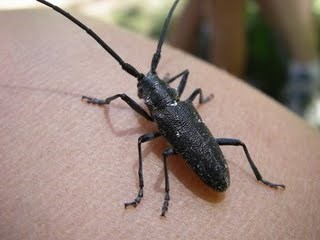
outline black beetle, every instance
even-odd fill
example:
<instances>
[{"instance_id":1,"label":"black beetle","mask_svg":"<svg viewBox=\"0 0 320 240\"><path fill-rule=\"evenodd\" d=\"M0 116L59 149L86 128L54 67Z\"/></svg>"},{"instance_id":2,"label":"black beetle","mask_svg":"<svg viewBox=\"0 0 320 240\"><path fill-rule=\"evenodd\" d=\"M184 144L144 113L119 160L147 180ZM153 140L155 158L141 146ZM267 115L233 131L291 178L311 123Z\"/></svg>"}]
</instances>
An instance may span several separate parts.
<instances>
[{"instance_id":1,"label":"black beetle","mask_svg":"<svg viewBox=\"0 0 320 240\"><path fill-rule=\"evenodd\" d=\"M165 195L161 215L164 216L168 209L169 201L169 184L167 168L167 157L174 154L178 154L182 156L200 178L206 184L216 191L223 192L230 186L230 179L228 167L220 146L225 145L242 146L251 167L258 181L274 188L285 188L284 184L275 184L263 179L257 168L251 158L245 144L238 139L224 138L214 138L209 130L203 122L200 116L192 103L195 98L199 95L199 103L201 104L210 100L212 95L204 99L200 88L196 89L185 101L180 101L180 97L184 90L189 73L188 69L173 77L162 80L158 77L156 71L161 55L161 50L166 32L173 12L179 0L176 0L170 10L165 20L156 51L153 56L150 71L145 75L141 73L131 65L125 62L98 36L91 30L78 20L60 8L44 0L36 0L52 8L76 24L85 31L92 37L115 59L116 59L123 69L138 80L138 97L143 99L149 110L149 114L133 100L125 94L117 94L102 100L85 96L81 97L89 103L100 105L108 104L115 99L120 98L124 101L135 111L150 121L156 122L159 131L140 136L138 140L139 166L138 174L139 176L139 191L137 197L131 202L125 203L125 207L132 205L135 207L139 204L143 195L143 189L144 185L142 165L141 144L163 135L170 145L163 153L165 184ZM177 89L172 88L168 85L179 77L182 77Z\"/></svg>"}]
</instances>

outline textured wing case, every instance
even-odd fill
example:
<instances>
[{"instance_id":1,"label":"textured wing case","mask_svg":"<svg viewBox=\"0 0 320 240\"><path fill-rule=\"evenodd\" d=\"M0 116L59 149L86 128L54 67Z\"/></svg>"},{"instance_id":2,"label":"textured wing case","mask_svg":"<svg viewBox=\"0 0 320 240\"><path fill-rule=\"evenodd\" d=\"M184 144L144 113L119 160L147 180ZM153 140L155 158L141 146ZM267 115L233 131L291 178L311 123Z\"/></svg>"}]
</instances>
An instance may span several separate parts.
<instances>
[{"instance_id":1,"label":"textured wing case","mask_svg":"<svg viewBox=\"0 0 320 240\"><path fill-rule=\"evenodd\" d=\"M172 146L186 161L203 181L212 188L218 191L225 191L228 187L230 183L229 170L221 149L195 109L192 103L182 101L170 105L163 109L157 111L154 115L156 121L159 129L162 134Z\"/></svg>"}]
</instances>

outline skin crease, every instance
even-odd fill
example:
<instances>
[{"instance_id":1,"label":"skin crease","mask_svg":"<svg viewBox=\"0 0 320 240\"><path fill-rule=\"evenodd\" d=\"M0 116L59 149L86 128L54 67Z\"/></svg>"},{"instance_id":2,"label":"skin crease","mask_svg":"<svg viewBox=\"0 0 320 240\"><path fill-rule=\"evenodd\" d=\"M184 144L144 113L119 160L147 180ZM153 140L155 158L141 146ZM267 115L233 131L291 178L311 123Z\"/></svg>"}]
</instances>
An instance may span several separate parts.
<instances>
[{"instance_id":1,"label":"skin crease","mask_svg":"<svg viewBox=\"0 0 320 240\"><path fill-rule=\"evenodd\" d=\"M156 130L154 126L131 110L123 101L117 100L107 107L91 106L80 100L82 95L104 98L119 93L124 93L143 104L137 97L136 80L123 71L109 55L80 29L49 9L40 10L0 12L1 43L0 48L0 157L0 239L218 239L320 239L320 210L319 205L320 183L320 134L293 114L264 95L225 72L165 45L158 69L160 78L170 72L171 76L188 68L190 72L188 83L181 99L187 98L195 88L201 87L206 94L214 93L214 99L201 106L195 104L202 118L215 137L237 137L246 143L253 159L265 179L286 185L286 191L272 189L256 181L241 147L222 147L230 168L231 186L225 193L216 193L203 184L180 157L173 156L168 159L171 196L169 209L166 220L159 216L164 195L162 152L167 145L163 137L142 145L144 163L145 195L140 205L135 209L124 209L123 203L134 199L138 190L137 165L137 140L140 135ZM148 72L156 43L135 34L86 19L80 18L93 29L124 59L142 72Z\"/></svg>"}]
</instances>

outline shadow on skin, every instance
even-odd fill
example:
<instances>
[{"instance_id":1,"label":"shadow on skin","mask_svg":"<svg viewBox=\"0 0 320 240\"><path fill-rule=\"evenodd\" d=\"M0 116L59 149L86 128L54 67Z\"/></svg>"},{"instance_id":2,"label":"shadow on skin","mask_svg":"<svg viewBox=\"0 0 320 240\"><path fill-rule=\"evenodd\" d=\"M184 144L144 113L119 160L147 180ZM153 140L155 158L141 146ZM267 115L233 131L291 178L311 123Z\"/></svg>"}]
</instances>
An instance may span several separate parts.
<instances>
[{"instance_id":1,"label":"shadow on skin","mask_svg":"<svg viewBox=\"0 0 320 240\"><path fill-rule=\"evenodd\" d=\"M143 134L151 132L156 131L156 128L152 125L154 124L150 123L141 117L137 114L138 119L139 123L135 126L128 128L123 129L115 128L113 122L114 117L110 117L110 107L111 105L107 105L101 106L93 105L94 106L99 107L103 107L104 109L104 116L110 129L115 136L120 137L124 137L129 135L138 134L143 135ZM131 110L129 106L125 106L120 102L119 104L115 103L114 105L112 102L112 109L113 108L117 109L119 111L126 111ZM92 104L88 104L90 105L92 106Z\"/></svg>"},{"instance_id":2,"label":"shadow on skin","mask_svg":"<svg viewBox=\"0 0 320 240\"><path fill-rule=\"evenodd\" d=\"M220 192L216 192L204 183L195 173L192 169L185 161L181 156L178 155L174 156L170 156L168 159L168 171L172 173L183 185L195 195L200 198L208 202L214 203L218 203L224 200L225 194ZM163 167L158 176L154 187L155 191L164 192L164 188L162 186L164 182L164 170ZM162 149L163 150L157 149L157 155L162 162L162 153L166 146L164 145ZM171 190L174 186L170 185ZM155 147L158 148L160 147Z\"/></svg>"},{"instance_id":3,"label":"shadow on skin","mask_svg":"<svg viewBox=\"0 0 320 240\"><path fill-rule=\"evenodd\" d=\"M216 192L208 186L197 176L189 165L185 161L181 156L177 155L175 156L170 156L168 159L168 168L169 174L171 173L188 189L194 194L199 197L209 202L216 203L222 202L225 197L225 194L220 192ZM150 142L148 142L142 145L142 153L143 161L147 159L149 154L152 152L156 154L159 160L163 163L163 158L162 154L165 149L169 146L164 137L160 137ZM154 186L154 190L158 192L164 193L164 171L163 166L157 177ZM133 166L133 170L135 178L136 185L138 190L138 184L139 182L137 173L138 167L138 155L137 153L135 163ZM141 125L146 122L143 118L139 118L139 123L141 120ZM170 188L172 189L175 187L171 183ZM147 133L147 131L143 130Z\"/></svg>"}]
</instances>

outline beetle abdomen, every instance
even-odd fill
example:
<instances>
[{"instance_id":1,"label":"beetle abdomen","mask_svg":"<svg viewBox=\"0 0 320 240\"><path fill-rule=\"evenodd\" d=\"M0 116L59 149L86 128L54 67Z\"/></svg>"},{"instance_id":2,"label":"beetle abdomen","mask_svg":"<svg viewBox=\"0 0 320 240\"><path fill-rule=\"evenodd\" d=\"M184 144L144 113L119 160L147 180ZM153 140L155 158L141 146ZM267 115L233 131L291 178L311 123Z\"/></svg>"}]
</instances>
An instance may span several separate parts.
<instances>
[{"instance_id":1,"label":"beetle abdomen","mask_svg":"<svg viewBox=\"0 0 320 240\"><path fill-rule=\"evenodd\" d=\"M159 110L154 114L155 119L158 125L159 130L176 151L181 155L192 168L197 175L210 187L217 191L224 191L230 186L230 180L228 166L221 150L211 133L204 123L192 104L188 102L177 102L176 104L168 105L165 109Z\"/></svg>"},{"instance_id":2,"label":"beetle abdomen","mask_svg":"<svg viewBox=\"0 0 320 240\"><path fill-rule=\"evenodd\" d=\"M192 168L197 175L209 186L215 190L220 192L224 191L229 187L230 183L229 170L225 159L222 153L220 148L213 138L211 138L210 141L200 147L194 146L196 144L190 144L189 148L185 148L180 150L177 150Z\"/></svg>"}]
</instances>

